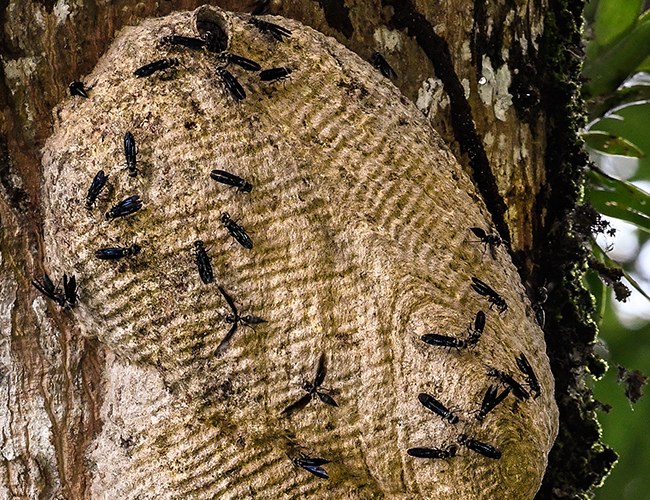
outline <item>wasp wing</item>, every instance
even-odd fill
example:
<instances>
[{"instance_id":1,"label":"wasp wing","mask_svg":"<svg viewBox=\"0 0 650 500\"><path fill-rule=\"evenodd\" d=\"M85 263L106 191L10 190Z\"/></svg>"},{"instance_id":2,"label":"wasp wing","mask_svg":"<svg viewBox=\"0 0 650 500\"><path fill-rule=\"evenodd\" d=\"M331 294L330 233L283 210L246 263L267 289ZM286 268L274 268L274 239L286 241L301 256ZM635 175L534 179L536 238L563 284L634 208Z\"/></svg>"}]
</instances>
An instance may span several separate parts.
<instances>
[{"instance_id":1,"label":"wasp wing","mask_svg":"<svg viewBox=\"0 0 650 500\"><path fill-rule=\"evenodd\" d=\"M281 413L283 415L288 415L294 412L302 409L310 402L313 394L309 393L304 396L295 402L284 409Z\"/></svg>"},{"instance_id":2,"label":"wasp wing","mask_svg":"<svg viewBox=\"0 0 650 500\"><path fill-rule=\"evenodd\" d=\"M221 353L227 346L227 345L237 329L239 323L235 322L232 326L229 331L219 344L216 350L217 354Z\"/></svg>"},{"instance_id":3,"label":"wasp wing","mask_svg":"<svg viewBox=\"0 0 650 500\"><path fill-rule=\"evenodd\" d=\"M231 309L235 318L239 318L238 312L236 308L233 300L225 291L221 286L217 286L220 292L221 293Z\"/></svg>"}]
</instances>

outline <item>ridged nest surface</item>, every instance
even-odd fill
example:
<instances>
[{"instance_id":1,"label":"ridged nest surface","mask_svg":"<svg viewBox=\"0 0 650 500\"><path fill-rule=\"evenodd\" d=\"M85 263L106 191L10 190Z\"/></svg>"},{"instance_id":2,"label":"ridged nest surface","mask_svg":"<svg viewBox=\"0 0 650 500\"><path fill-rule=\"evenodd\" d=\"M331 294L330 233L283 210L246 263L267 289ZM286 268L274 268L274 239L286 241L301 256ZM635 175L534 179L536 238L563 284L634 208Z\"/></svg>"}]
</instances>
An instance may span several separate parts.
<instances>
[{"instance_id":1,"label":"ridged nest surface","mask_svg":"<svg viewBox=\"0 0 650 500\"><path fill-rule=\"evenodd\" d=\"M55 132L45 146L43 198L46 265L52 276L76 275L80 300L73 312L84 334L97 337L131 365L156 368L175 403L134 437L126 464L108 483L120 484L120 498L324 498L531 499L538 489L558 426L552 379L541 330L505 247L488 248L469 231L472 226L491 232L490 216L471 182L424 117L381 72L333 40L292 20L273 17L262 18L292 32L281 40L250 22L252 17L204 7L195 12L179 13L124 29L85 82L90 97L71 97L57 109ZM206 31L223 33L228 52L259 62L263 69L286 67L292 71L286 79L262 82L258 73L231 63L226 67L247 95L236 101L223 80L224 54L161 43L163 36L207 36ZM541 384L541 397L521 402L511 394L481 421L475 418L488 386L507 387L486 374L494 367L525 383L514 358L524 352ZM459 445L457 456L446 459L413 458L406 449L417 447L447 449L463 433L502 452L496 460ZM423 343L422 335L435 334L466 340L478 310L486 312L485 331L476 345L454 349ZM282 412L306 394L302 381L313 383L321 355L327 370L319 390L339 405L325 405L316 392L304 408ZM251 327L240 323L228 343L216 349L233 326L231 310L218 286L232 297L240 316L251 314L267 321ZM138 194L144 207L126 217L107 220L104 214L123 199ZM461 419L455 425L422 406L417 394L431 394ZM204 284L198 273L194 241L202 240L214 274L214 283ZM472 276L484 281L508 303L501 313L472 288ZM327 459L325 480L290 462L300 454ZM214 168L237 175L254 185L250 193L214 181L209 174ZM138 176L128 176L122 139L128 130L136 140ZM179 64L141 79L133 75L135 69L162 58L176 58ZM248 250L231 236L221 220L225 212L244 229L254 245ZM96 259L97 249L140 245L140 253L115 260ZM109 180L90 210L85 208L87 190L100 168Z\"/></svg>"}]
</instances>

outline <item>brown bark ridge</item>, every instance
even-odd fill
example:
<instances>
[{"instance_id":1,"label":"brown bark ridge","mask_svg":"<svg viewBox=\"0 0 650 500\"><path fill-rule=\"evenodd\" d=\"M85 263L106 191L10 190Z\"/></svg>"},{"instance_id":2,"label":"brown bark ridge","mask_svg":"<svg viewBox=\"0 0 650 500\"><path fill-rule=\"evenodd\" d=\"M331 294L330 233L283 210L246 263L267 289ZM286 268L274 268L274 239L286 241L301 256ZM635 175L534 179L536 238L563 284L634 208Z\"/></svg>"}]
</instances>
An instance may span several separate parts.
<instances>
[{"instance_id":1,"label":"brown bark ridge","mask_svg":"<svg viewBox=\"0 0 650 500\"><path fill-rule=\"evenodd\" d=\"M396 498L532 498L540 485L557 428L557 411L543 337L516 269L502 247L486 250L467 228L491 228L487 209L464 171L422 114L380 72L333 40L288 18L264 18L292 32L280 42L249 18L208 7L147 21L123 30L86 80L92 89L90 98L73 97L57 108L54 133L45 145L43 159L44 244L47 267L78 276L81 296L73 314L83 335L99 339L121 358L122 371L138 370L131 387L103 400L103 422L110 422L94 440L88 453L93 493L119 498L200 498L256 496L262 498ZM287 79L269 83L231 63L228 69L247 95L234 95L214 53L165 46L160 40L168 35L198 36L205 27L226 33L229 52L260 62L263 68L290 67ZM531 362L542 387L540 399L521 401L511 395L481 423L475 417L488 386L497 382L486 374L493 367L520 379L514 358L523 352ZM329 368L325 383L339 407L324 406L317 397L305 408L285 416L282 410L304 395L298 381L310 374L323 352ZM448 461L411 458L405 451L413 447L447 448L463 433L499 449L499 460L465 448ZM424 344L420 337L433 333L464 339L478 310L487 311L486 331L475 348L445 349ZM231 328L229 307L216 283L235 298L238 307L268 321L251 330L241 325L226 346L219 345ZM328 458L328 482L292 468L290 458L302 453ZM462 421L452 426L423 408L417 398L424 391L455 408ZM255 185L250 195L226 188L208 178L214 168L236 173ZM204 240L217 282L205 285L199 277L192 251L196 240ZM110 187L90 211L83 208L87 188L99 168L107 171ZM137 138L139 176L129 176L123 165L123 135L128 130ZM95 258L96 249L135 244L143 248L139 254L112 263ZM491 285L508 304L500 313L471 287L474 276ZM110 207L137 194L144 208L121 219L103 217ZM223 225L225 212L248 230L254 245L248 250L233 239ZM172 68L138 79L133 70L163 57L179 60ZM144 392L160 376L155 394Z\"/></svg>"}]
</instances>

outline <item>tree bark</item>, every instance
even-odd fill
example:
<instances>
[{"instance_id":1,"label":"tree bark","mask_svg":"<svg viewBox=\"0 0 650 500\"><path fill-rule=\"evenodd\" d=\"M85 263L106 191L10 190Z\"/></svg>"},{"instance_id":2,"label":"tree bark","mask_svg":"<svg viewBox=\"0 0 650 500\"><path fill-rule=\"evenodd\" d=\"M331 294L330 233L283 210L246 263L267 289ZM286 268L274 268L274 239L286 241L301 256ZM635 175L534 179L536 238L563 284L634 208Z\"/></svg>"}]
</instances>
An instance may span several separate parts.
<instances>
[{"instance_id":1,"label":"tree bark","mask_svg":"<svg viewBox=\"0 0 650 500\"><path fill-rule=\"evenodd\" d=\"M197 7L198 2L84 3L82 8L63 3L11 2L3 8L3 158L2 181L3 385L8 396L2 412L4 479L0 485L7 498L325 497L422 496L450 491L436 488L411 458L406 466L398 460L406 447L426 443L422 428L432 426L430 447L452 442L457 433L430 418L416 401L419 386L423 390L434 390L423 381L442 374L426 367L465 361L465 353L430 353L417 344L433 312L394 328L416 339L403 344L393 339L371 365L374 346L346 347L341 331L358 324L357 345L378 331L368 323L368 303L345 302L370 292L396 300L404 290L403 272L386 273L388 291L376 292L363 270L352 286L343 279L312 291L306 273L293 275L295 294L313 298L314 318L298 321L305 310L292 310L286 291L267 292L259 269L272 269L265 261L251 261L249 282L258 284L248 289L237 279L228 282L257 314L256 304L276 304L264 311L269 321L232 355L213 352L223 336L228 310L215 289L208 293L183 275L195 272L188 248L195 236L174 225L172 231L116 224L100 235L82 207L90 173L121 157L120 140L129 122L98 118L124 108L132 119L141 100L128 100L135 87L95 102L97 114L81 97L51 111L65 97L67 82L84 79L107 49L116 30L142 19ZM598 369L588 347L594 332L584 325L587 309L574 269L584 257L579 241L566 238L585 160L575 145L575 126L567 119L575 109L575 64L565 47L579 41L579 5L456 3L416 6L387 0L383 3L294 2L266 7L335 38L365 59L379 48L399 75L394 81L440 134L475 185L466 184L451 155L438 168L450 173L468 197L457 199L465 215L438 229L448 235L423 232L461 263L477 256L463 257L473 219L489 230L489 217L506 243L493 260L508 269L510 258L518 272L506 270L507 321L488 317L496 326L494 345L508 347L500 354L475 355L475 376L449 378L434 387L466 410L475 404L486 375L478 367L482 361L515 367L512 355L535 345L542 361L534 363L544 387L537 415L523 403L533 451L513 445L510 458L501 458L496 484L482 494L507 493L507 498L533 498L554 435L551 375L546 375L541 335L532 324L533 313L521 283L558 282L547 308L547 332L562 332L565 344L546 338L555 377L562 439L570 439L575 457L555 450L539 498L575 497L598 481L613 459L608 450L593 452L595 418L584 397L583 368ZM310 374L322 349L330 366L325 383L348 408L342 414L315 406L289 420L277 418L283 407L302 394L290 384ZM126 74L160 52L153 24L137 35L148 42L123 53L116 48L87 82L97 96L109 96L101 76ZM287 220L273 239L307 256L293 236L315 231L319 254L340 258L327 242L352 214ZM80 280L80 308L70 313L41 298L29 284L42 270L77 273ZM434 466L447 471L449 484L470 484L453 491L474 499L494 469L487 459L467 454ZM102 241L142 241L149 234L140 264L97 266L90 254ZM302 88L299 72L312 67L313 50L336 52L330 42L288 23L302 47L312 51L284 54L293 56L295 79L275 86ZM290 461L299 451L332 453L330 472L338 487L318 483L304 471L290 472ZM315 158L295 169L305 170L304 187L279 189L277 206L334 188L319 184ZM440 325L467 325L471 308L451 306L451 296L469 294L466 274L450 285L440 298L453 312ZM86 138L61 132L96 127L110 138L108 149L74 156ZM396 98L384 81L348 63L364 76L346 92L375 90L383 107ZM169 257L145 277L118 293L113 284L164 251L171 238ZM364 386L363 366L396 367L404 372L401 384L380 379ZM349 229L353 247L392 248L359 225ZM154 129L139 148L140 161L173 143L162 131L158 149ZM424 181L424 192L439 192L423 172L401 170L397 160L390 180L399 187L400 175ZM224 256L211 254L215 268L246 273L245 256L232 263L232 248ZM424 130L414 107L398 100L394 111L409 127ZM171 117L181 118L188 137L200 138L201 122L184 111L165 110ZM163 209L183 195L168 193L162 186L159 199L147 191L148 210ZM474 424L467 428L481 436L507 436L511 419L495 419L493 434ZM193 182L190 164L172 165L170 193L175 183ZM533 481L515 482L514 462L527 463L530 454ZM371 429L378 432L382 414L391 433L407 437L384 441L381 435L358 440ZM253 111L260 121L245 121L251 138L265 134L263 109ZM219 227L220 210L198 209L203 227ZM453 467L481 458L475 483ZM113 188L145 189L139 178L118 183L119 168L111 170ZM183 340L194 324L208 323L201 343ZM362 219L379 226L434 207L415 208L387 219ZM407 298L395 318L417 316L417 300ZM250 12L255 5L246 2L219 2L220 8ZM344 180L371 180L361 170L342 169ZM408 250L376 262L415 262ZM163 274L169 281L159 291L142 292L143 283L159 283ZM269 236L271 218L253 236L256 243ZM244 220L255 220L268 206L244 212ZM357 427L351 422L372 414L370 427ZM482 257L490 277L497 271L491 257ZM273 344L271 327L280 328L285 339ZM143 165L142 179L164 159ZM230 94L218 96L228 113ZM251 371L242 349L255 356ZM58 139L45 141L57 123ZM236 17L231 20L239 34L244 26ZM208 195L184 200L190 207ZM280 142L293 133L290 128L275 139ZM217 158L232 158L234 153L221 151ZM528 340L513 340L512 329ZM272 159L286 161L293 156L281 154ZM426 248L431 242L406 240Z\"/></svg>"}]
</instances>

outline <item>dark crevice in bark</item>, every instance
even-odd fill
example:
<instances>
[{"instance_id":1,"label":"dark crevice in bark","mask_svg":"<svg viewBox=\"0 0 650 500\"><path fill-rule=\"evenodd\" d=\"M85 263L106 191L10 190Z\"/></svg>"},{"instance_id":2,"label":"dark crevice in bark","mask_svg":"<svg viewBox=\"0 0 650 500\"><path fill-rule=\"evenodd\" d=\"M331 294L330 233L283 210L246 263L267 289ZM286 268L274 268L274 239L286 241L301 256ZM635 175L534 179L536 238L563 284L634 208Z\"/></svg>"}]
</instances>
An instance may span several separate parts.
<instances>
[{"instance_id":1,"label":"dark crevice in bark","mask_svg":"<svg viewBox=\"0 0 650 500\"><path fill-rule=\"evenodd\" d=\"M7 31L3 29L0 33L0 54L2 54L4 60L7 61L20 58L22 54L17 46L16 40L12 40ZM7 27L7 13L10 0L0 0L0 26ZM0 68L3 77L0 80L4 86L5 79L4 70L4 64ZM5 95L3 92L1 95Z\"/></svg>"},{"instance_id":2,"label":"dark crevice in bark","mask_svg":"<svg viewBox=\"0 0 650 500\"><path fill-rule=\"evenodd\" d=\"M345 4L343 0L319 0L319 4L322 8L327 22L329 26L343 34L346 38L350 39L355 31L349 16L349 9Z\"/></svg>"},{"instance_id":3,"label":"dark crevice in bark","mask_svg":"<svg viewBox=\"0 0 650 500\"><path fill-rule=\"evenodd\" d=\"M465 96L464 88L455 72L448 45L444 39L435 33L432 25L416 10L410 1L405 2L398 0L383 0L382 5L394 8L394 13L391 22L393 28L402 30L406 29L410 35L414 37L433 65L436 75L442 82L450 101L452 125L454 130L454 136L459 145L461 153L466 155L473 171L474 181L485 201L500 235L506 242L510 241L508 228L505 221L506 205L500 194L481 140L474 125L471 108Z\"/></svg>"},{"instance_id":4,"label":"dark crevice in bark","mask_svg":"<svg viewBox=\"0 0 650 500\"><path fill-rule=\"evenodd\" d=\"M47 13L52 13L55 4L55 0L40 0L40 2L43 6L45 9Z\"/></svg>"},{"instance_id":5,"label":"dark crevice in bark","mask_svg":"<svg viewBox=\"0 0 650 500\"><path fill-rule=\"evenodd\" d=\"M482 74L482 56L487 55L491 61L493 69L502 66L505 62L502 53L506 18L511 13L510 9L506 7L498 9L498 17L487 18L487 3L483 0L475 0L474 6L471 49L473 66L477 69L477 75Z\"/></svg>"},{"instance_id":6,"label":"dark crevice in bark","mask_svg":"<svg viewBox=\"0 0 650 500\"><path fill-rule=\"evenodd\" d=\"M35 206L34 195L31 191L27 191L22 187L17 185L17 181L28 187L31 187L28 176L22 174L15 168L15 164L9 150L9 145L5 136L0 135L0 189L3 193L3 198L14 214L17 217L24 223L36 220L34 214L36 211Z\"/></svg>"}]
</instances>

